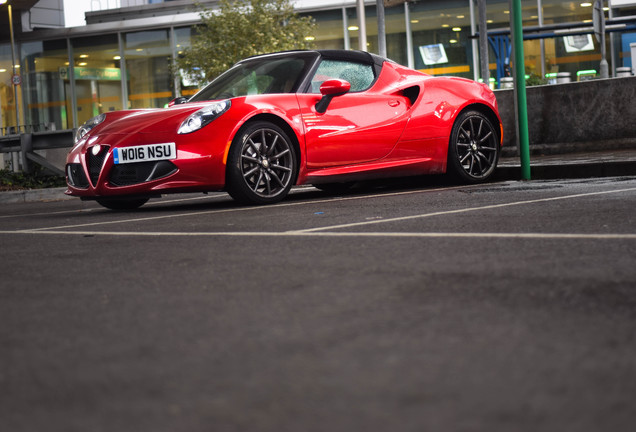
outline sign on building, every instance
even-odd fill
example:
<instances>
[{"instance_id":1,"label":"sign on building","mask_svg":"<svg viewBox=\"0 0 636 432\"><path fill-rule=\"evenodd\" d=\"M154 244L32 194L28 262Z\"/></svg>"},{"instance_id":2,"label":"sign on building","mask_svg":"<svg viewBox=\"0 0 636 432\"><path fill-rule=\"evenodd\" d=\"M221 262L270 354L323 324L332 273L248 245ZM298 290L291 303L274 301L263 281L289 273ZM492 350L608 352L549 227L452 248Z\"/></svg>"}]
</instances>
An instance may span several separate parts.
<instances>
[{"instance_id":1,"label":"sign on building","mask_svg":"<svg viewBox=\"0 0 636 432\"><path fill-rule=\"evenodd\" d=\"M615 8L625 7L632 6L636 5L636 0L610 0L610 7Z\"/></svg>"}]
</instances>

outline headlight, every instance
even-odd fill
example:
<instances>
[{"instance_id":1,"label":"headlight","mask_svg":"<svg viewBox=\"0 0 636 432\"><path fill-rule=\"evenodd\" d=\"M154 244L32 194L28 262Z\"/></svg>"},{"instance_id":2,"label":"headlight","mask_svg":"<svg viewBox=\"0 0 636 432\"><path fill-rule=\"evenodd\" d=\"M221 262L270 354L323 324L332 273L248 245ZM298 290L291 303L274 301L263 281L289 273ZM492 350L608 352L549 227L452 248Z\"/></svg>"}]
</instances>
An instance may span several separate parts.
<instances>
[{"instance_id":1,"label":"headlight","mask_svg":"<svg viewBox=\"0 0 636 432\"><path fill-rule=\"evenodd\" d=\"M230 100L225 100L216 102L201 109L190 115L181 125L178 130L178 134L187 134L193 132L202 128L218 117L230 108L231 104Z\"/></svg>"},{"instance_id":2,"label":"headlight","mask_svg":"<svg viewBox=\"0 0 636 432\"><path fill-rule=\"evenodd\" d=\"M76 143L81 139L92 129L96 126L103 122L106 118L106 114L103 113L99 115L90 119L85 123L79 127L75 134L74 141Z\"/></svg>"}]
</instances>

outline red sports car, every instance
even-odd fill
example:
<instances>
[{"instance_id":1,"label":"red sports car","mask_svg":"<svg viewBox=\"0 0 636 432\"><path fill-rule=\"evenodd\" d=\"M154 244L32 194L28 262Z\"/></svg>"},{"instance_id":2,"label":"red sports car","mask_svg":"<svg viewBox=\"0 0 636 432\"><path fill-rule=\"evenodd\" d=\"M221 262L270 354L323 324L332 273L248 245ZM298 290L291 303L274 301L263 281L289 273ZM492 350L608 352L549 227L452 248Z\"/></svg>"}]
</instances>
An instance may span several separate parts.
<instances>
[{"instance_id":1,"label":"red sports car","mask_svg":"<svg viewBox=\"0 0 636 432\"><path fill-rule=\"evenodd\" d=\"M189 99L177 98L165 109L130 110L104 113L88 121L77 130L74 147L68 155L66 170L69 195L96 200L106 208L131 209L142 205L150 198L166 193L226 190L233 198L243 203L260 204L274 203L284 198L292 186L310 183L323 190L343 189L357 180L450 172L466 182L486 181L495 170L503 138L503 132L494 94L486 85L456 77L433 77L365 52L337 50L319 50L276 53L249 58L238 63Z\"/></svg>"}]
</instances>

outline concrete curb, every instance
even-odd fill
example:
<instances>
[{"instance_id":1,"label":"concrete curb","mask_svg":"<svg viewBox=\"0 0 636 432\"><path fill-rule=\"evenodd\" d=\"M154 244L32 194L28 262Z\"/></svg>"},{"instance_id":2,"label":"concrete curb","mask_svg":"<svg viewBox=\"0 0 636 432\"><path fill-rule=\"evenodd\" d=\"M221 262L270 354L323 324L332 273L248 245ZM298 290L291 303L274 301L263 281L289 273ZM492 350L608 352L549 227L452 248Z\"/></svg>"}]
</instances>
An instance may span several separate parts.
<instances>
[{"instance_id":1,"label":"concrete curb","mask_svg":"<svg viewBox=\"0 0 636 432\"><path fill-rule=\"evenodd\" d=\"M571 179L601 177L630 176L636 175L636 149L581 153L574 153L554 155L530 156L531 178L548 180L559 179ZM521 168L518 155L517 157L502 157L499 162L495 176L498 180L515 180L521 178Z\"/></svg>"},{"instance_id":2,"label":"concrete curb","mask_svg":"<svg viewBox=\"0 0 636 432\"><path fill-rule=\"evenodd\" d=\"M71 199L75 199L77 198L65 195L66 187L59 188L50 188L25 190L0 192L0 204L36 202L57 201Z\"/></svg>"},{"instance_id":3,"label":"concrete curb","mask_svg":"<svg viewBox=\"0 0 636 432\"><path fill-rule=\"evenodd\" d=\"M631 176L636 175L636 161L624 161L622 162L607 162L553 165L531 165L531 179L537 180L572 179L602 177ZM495 175L496 180L516 180L521 179L521 166L502 166L497 168Z\"/></svg>"}]
</instances>

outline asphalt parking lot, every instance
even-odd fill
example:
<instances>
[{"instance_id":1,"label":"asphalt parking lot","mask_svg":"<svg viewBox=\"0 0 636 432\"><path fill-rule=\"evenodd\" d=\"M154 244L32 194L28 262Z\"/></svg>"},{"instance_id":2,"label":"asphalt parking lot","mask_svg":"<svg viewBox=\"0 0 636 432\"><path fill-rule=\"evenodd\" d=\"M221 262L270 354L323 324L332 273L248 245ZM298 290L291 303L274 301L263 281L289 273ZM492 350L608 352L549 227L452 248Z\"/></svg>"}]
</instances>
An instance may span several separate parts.
<instances>
[{"instance_id":1,"label":"asphalt parking lot","mask_svg":"<svg viewBox=\"0 0 636 432\"><path fill-rule=\"evenodd\" d=\"M0 205L2 285L0 299L0 430L15 431L411 431L434 430L457 431L631 431L636 423L636 219L636 177L519 182L505 181L473 186L452 185L434 178L365 185L345 195L330 195L311 188L296 188L285 202L265 207L239 207L225 194L166 196L132 212L112 212L79 200Z\"/></svg>"}]
</instances>

